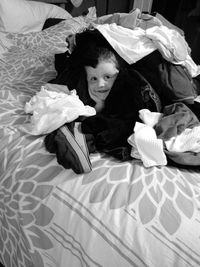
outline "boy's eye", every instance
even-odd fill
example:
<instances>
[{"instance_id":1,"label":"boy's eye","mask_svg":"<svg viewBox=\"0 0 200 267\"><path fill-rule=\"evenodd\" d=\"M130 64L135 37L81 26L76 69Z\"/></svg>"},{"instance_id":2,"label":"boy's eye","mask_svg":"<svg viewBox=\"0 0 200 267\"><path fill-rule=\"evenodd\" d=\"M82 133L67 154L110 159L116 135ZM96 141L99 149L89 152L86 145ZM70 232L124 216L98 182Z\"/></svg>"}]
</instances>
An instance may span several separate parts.
<instances>
[{"instance_id":1,"label":"boy's eye","mask_svg":"<svg viewBox=\"0 0 200 267\"><path fill-rule=\"evenodd\" d=\"M106 80L108 80L112 77L110 75L106 75L104 78Z\"/></svg>"},{"instance_id":2,"label":"boy's eye","mask_svg":"<svg viewBox=\"0 0 200 267\"><path fill-rule=\"evenodd\" d=\"M97 78L95 77L91 77L90 80L91 81L93 82L97 80Z\"/></svg>"}]
</instances>

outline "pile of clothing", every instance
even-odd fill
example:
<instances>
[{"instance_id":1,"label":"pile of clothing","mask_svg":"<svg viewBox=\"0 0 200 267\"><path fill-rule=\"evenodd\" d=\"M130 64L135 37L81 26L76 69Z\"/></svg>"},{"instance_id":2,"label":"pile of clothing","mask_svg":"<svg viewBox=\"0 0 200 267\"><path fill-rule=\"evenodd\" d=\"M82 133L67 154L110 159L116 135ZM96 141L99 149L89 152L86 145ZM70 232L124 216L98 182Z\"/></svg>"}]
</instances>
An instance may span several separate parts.
<instances>
[{"instance_id":1,"label":"pile of clothing","mask_svg":"<svg viewBox=\"0 0 200 267\"><path fill-rule=\"evenodd\" d=\"M195 101L200 92L200 67L195 64L190 55L190 49L183 36L174 26L151 15L142 14L138 9L129 14L115 14L107 15L97 19L92 28L87 31L82 35L76 34L75 41L76 54L72 51L71 55L61 54L55 57L55 65L59 75L51 82L53 86L67 86L70 92L75 88L79 98L78 102L81 107L81 111L75 118L63 120L61 124L47 133L45 140L45 145L48 151L56 154L58 162L66 168L71 168L77 173L90 172L91 168L89 154L97 151L105 153L123 161L135 158L140 158L146 167L161 165L172 163L185 166L200 166L199 132L200 104ZM88 97L86 78L79 60L88 51L88 44L94 45L94 42L108 47L116 52L126 63L128 67L121 69L111 91L105 101L105 109L99 114L91 114L95 103ZM148 153L154 150L154 154Z\"/></svg>"},{"instance_id":2,"label":"pile of clothing","mask_svg":"<svg viewBox=\"0 0 200 267\"><path fill-rule=\"evenodd\" d=\"M183 103L179 102L180 103L175 103L165 107L164 106L163 113L150 112L149 110L140 110L140 116L143 122L143 123L136 122L133 134L128 139L129 144L132 146L131 153L131 157L141 159L145 167L159 166L166 165L169 158L173 162L179 165L196 166L200 166L200 122L195 114Z\"/></svg>"}]
</instances>

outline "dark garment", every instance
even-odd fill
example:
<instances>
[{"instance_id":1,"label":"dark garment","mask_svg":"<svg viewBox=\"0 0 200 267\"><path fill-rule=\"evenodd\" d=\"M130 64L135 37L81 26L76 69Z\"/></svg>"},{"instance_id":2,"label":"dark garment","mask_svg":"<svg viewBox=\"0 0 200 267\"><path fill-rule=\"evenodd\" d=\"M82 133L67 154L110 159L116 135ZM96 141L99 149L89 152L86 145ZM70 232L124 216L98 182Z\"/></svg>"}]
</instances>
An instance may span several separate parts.
<instances>
[{"instance_id":1,"label":"dark garment","mask_svg":"<svg viewBox=\"0 0 200 267\"><path fill-rule=\"evenodd\" d=\"M186 152L182 153L178 152L170 152L166 150L164 150L165 153L168 159L168 165L173 166L184 168L195 169L196 169L200 170L200 153L190 152Z\"/></svg>"},{"instance_id":2,"label":"dark garment","mask_svg":"<svg viewBox=\"0 0 200 267\"><path fill-rule=\"evenodd\" d=\"M163 140L167 140L171 138L171 137L175 137L180 134L187 128L192 128L200 125L199 121L195 114L183 103L179 102L180 103L175 103L171 105L167 106L164 107L163 112L163 116L159 122L154 127L158 138L162 139Z\"/></svg>"},{"instance_id":3,"label":"dark garment","mask_svg":"<svg viewBox=\"0 0 200 267\"><path fill-rule=\"evenodd\" d=\"M155 90L159 96L163 106L169 105L176 102L183 102L187 104L192 104L197 94L196 89L196 85L193 80L187 69L180 65L176 65L171 63L164 59L158 50L156 50L132 65L133 68L137 70L145 77Z\"/></svg>"},{"instance_id":4,"label":"dark garment","mask_svg":"<svg viewBox=\"0 0 200 267\"><path fill-rule=\"evenodd\" d=\"M171 137L175 137L183 132L187 128L192 128L196 126L200 126L200 122L196 116L185 104L181 103L176 103L165 107L163 111L163 116L161 120L156 124L155 129L158 138L164 141L170 139ZM184 152L173 152L163 149L168 159L168 164L173 165L177 165L182 167L187 166L195 166L200 167L200 153L190 152L192 151Z\"/></svg>"},{"instance_id":5,"label":"dark garment","mask_svg":"<svg viewBox=\"0 0 200 267\"><path fill-rule=\"evenodd\" d=\"M90 172L92 169L89 154L96 151L93 140L93 136L89 135L85 136L82 133L79 123L77 128L75 124L76 123L72 122L64 125L58 129L47 135L44 140L45 146L47 150L51 153L55 153L57 158L58 163L67 169L71 169L78 174Z\"/></svg>"}]
</instances>

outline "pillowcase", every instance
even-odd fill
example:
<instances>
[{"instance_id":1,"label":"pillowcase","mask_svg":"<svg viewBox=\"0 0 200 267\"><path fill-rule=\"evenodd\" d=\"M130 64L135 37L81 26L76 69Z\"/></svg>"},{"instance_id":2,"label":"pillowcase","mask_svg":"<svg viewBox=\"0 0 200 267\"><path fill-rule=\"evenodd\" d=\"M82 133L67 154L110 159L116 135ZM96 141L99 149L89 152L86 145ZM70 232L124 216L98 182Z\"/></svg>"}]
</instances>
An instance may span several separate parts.
<instances>
[{"instance_id":1,"label":"pillowcase","mask_svg":"<svg viewBox=\"0 0 200 267\"><path fill-rule=\"evenodd\" d=\"M67 11L62 8L52 4L43 3L41 2L21 0L0 0L0 31L16 33L21 33L36 32L41 31L46 19L50 18L54 18L67 19L72 17Z\"/></svg>"}]
</instances>

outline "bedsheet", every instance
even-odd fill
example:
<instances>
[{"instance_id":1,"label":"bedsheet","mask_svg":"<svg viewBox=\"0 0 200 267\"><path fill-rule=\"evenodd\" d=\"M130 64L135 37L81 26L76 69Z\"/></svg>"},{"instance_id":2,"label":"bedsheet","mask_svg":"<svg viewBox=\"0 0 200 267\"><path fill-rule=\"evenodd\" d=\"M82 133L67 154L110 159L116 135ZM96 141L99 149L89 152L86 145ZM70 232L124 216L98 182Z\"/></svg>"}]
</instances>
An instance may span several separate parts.
<instances>
[{"instance_id":1,"label":"bedsheet","mask_svg":"<svg viewBox=\"0 0 200 267\"><path fill-rule=\"evenodd\" d=\"M6 43L5 52L1 54L0 61L0 261L7 267L59 267L99 266L110 267L124 267L128 266L141 267L172 267L200 266L200 171L166 166L145 168L139 160L134 160L127 162L119 162L102 154L91 154L92 172L87 174L77 175L71 170L66 170L57 163L55 155L47 152L43 144L44 136L32 136L22 131L20 126L28 121L29 117L24 111L25 102L38 91L43 84L55 77L56 73L54 67L54 53L67 50L65 40L66 35L74 32L73 26L63 29L64 23L42 33L24 35L16 34L5 34Z\"/></svg>"}]
</instances>

